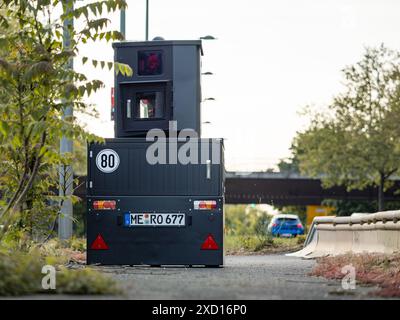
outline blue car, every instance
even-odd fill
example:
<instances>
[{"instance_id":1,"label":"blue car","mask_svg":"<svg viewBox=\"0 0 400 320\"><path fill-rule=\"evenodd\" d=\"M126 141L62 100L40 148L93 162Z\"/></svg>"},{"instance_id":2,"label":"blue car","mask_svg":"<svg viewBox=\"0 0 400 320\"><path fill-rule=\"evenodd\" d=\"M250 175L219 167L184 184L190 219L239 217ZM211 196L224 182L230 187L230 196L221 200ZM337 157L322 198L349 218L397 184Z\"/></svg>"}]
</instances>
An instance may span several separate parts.
<instances>
[{"instance_id":1,"label":"blue car","mask_svg":"<svg viewBox=\"0 0 400 320\"><path fill-rule=\"evenodd\" d=\"M304 235L304 228L298 216L290 214L279 214L274 216L268 226L268 230L273 236L280 237L295 237L298 235Z\"/></svg>"}]
</instances>

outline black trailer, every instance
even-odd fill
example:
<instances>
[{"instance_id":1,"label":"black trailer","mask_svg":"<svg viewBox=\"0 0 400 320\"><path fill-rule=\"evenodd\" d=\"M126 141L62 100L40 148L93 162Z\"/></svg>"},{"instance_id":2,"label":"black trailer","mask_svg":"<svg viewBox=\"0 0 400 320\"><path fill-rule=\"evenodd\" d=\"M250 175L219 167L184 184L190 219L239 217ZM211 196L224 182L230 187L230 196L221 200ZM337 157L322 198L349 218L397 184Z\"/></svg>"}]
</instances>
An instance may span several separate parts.
<instances>
[{"instance_id":1,"label":"black trailer","mask_svg":"<svg viewBox=\"0 0 400 320\"><path fill-rule=\"evenodd\" d=\"M224 264L224 214L223 210L224 198L224 172L223 143L221 139L191 139L191 147L195 146L198 159L197 163L182 163L177 156L172 153L186 147L188 142L179 140L172 146L170 140L162 142L167 155L165 163L153 163L147 158L149 147L155 143L142 138L106 139L105 144L92 144L88 145L87 246L87 264L160 265L189 265L220 266Z\"/></svg>"}]
</instances>

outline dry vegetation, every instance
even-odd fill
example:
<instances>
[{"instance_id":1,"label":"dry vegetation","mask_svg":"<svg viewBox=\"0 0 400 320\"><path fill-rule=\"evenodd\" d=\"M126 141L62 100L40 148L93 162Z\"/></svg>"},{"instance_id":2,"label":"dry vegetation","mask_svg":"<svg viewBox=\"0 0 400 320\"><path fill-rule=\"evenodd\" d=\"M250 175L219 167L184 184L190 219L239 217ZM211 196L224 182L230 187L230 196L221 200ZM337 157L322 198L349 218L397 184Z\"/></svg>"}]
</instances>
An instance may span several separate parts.
<instances>
[{"instance_id":1,"label":"dry vegetation","mask_svg":"<svg viewBox=\"0 0 400 320\"><path fill-rule=\"evenodd\" d=\"M341 271L343 267L350 264L354 266L356 273L356 280L358 284L367 285L374 285L379 287L379 290L373 292L372 294L383 297L400 297L400 253L388 255L380 254L349 254L332 257L326 257L318 259L318 263L312 272L311 275L324 277L330 279L342 279L344 276Z\"/></svg>"}]
</instances>

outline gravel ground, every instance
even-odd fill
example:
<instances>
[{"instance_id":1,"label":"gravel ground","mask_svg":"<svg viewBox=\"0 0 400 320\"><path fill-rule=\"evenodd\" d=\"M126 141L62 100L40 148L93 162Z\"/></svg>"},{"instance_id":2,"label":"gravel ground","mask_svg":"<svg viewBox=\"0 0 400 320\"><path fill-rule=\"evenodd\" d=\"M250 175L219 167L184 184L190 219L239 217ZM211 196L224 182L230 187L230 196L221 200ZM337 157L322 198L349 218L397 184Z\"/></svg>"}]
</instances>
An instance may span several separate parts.
<instances>
[{"instance_id":1,"label":"gravel ground","mask_svg":"<svg viewBox=\"0 0 400 320\"><path fill-rule=\"evenodd\" d=\"M215 299L359 299L368 298L367 293L374 288L357 287L356 290L346 291L342 289L340 281L331 281L321 278L311 277L307 275L311 270L316 261L278 255L267 255L263 256L227 256L225 268L204 268L164 267L160 268L142 267L98 267L102 271L110 274L126 288L126 298L131 299L186 299L190 300Z\"/></svg>"}]
</instances>

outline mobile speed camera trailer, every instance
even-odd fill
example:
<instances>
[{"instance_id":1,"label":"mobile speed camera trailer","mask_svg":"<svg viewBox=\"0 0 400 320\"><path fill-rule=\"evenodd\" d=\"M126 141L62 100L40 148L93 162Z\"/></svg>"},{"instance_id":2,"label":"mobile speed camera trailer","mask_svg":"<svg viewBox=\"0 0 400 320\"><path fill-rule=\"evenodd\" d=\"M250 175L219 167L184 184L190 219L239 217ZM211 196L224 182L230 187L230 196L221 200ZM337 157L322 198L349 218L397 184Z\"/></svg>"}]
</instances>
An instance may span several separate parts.
<instances>
[{"instance_id":1,"label":"mobile speed camera trailer","mask_svg":"<svg viewBox=\"0 0 400 320\"><path fill-rule=\"evenodd\" d=\"M115 106L115 139L106 139L105 144L89 144L88 149L87 217L87 264L126 265L152 265L222 266L224 262L224 163L222 139L183 138L178 134L187 129L200 135L201 118L200 113L201 94L200 83L200 60L202 53L201 41L173 41L158 40L142 42L114 42L115 61L128 64L134 71L131 77L116 75L114 92ZM153 129L162 129L166 137L148 141L145 136ZM158 159L149 159L149 153ZM186 161L189 156L194 161Z\"/></svg>"}]
</instances>

